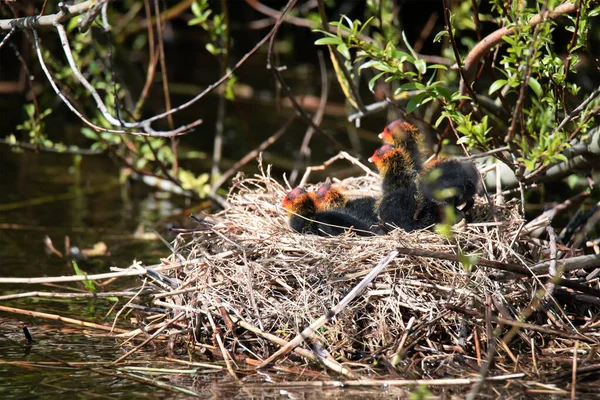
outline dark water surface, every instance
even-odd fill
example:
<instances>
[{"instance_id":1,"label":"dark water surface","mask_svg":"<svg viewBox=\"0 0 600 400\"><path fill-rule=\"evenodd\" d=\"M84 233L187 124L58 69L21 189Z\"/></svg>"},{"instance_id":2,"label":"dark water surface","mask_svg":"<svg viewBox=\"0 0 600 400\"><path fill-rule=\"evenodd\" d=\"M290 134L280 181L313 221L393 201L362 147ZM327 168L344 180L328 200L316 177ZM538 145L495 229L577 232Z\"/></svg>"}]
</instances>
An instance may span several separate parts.
<instances>
[{"instance_id":1,"label":"dark water surface","mask_svg":"<svg viewBox=\"0 0 600 400\"><path fill-rule=\"evenodd\" d=\"M183 199L156 193L140 184L119 184L119 168L107 156L85 157L79 169L74 168L73 156L54 154L14 153L6 146L0 146L0 277L35 277L73 275L73 269L67 261L45 251L44 237L49 236L57 250L64 253L66 236L72 244L82 249L91 248L101 240L108 246L108 255L89 259L79 266L90 274L109 272L111 266L127 268L135 259L148 266L171 253L162 242L136 239L134 232L141 226L155 228L169 240L167 224L187 224L188 205ZM344 398L397 397L406 391L376 388L360 389L322 388L292 388L262 387L263 383L299 379L293 376L271 373L260 376L252 375L241 379L252 386L243 390L234 384L226 373L200 367L193 374L179 373L148 374L144 372L111 367L110 363L132 348L98 330L85 329L57 321L0 311L0 399L77 399L84 398L170 399L189 398L188 394L162 389L134 379L138 376L171 386L178 386L199 394L201 398ZM66 299L29 297L21 299L0 301L0 306L53 314L109 326L126 300L120 299L117 307L110 299ZM128 359L127 368L162 368L174 370L191 369L185 365L164 361L165 349L160 343L156 349L149 345ZM56 292L70 292L84 289L83 284L69 282L60 287L37 284L0 284L0 295L37 291ZM120 290L139 285L135 278L128 278L98 290ZM31 333L35 342L27 344L23 330L25 325ZM124 327L127 318L119 318L119 324ZM330 379L324 374L320 379Z\"/></svg>"}]
</instances>

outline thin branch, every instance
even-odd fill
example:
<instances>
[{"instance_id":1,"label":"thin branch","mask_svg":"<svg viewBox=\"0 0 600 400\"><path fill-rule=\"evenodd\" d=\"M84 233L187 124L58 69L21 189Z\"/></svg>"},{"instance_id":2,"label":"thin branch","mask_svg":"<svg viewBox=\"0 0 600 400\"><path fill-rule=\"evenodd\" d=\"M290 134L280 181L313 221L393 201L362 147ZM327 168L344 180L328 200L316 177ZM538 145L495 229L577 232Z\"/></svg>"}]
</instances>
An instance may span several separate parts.
<instances>
[{"instance_id":1,"label":"thin branch","mask_svg":"<svg viewBox=\"0 0 600 400\"><path fill-rule=\"evenodd\" d=\"M4 37L0 43L0 50L3 46L14 33L16 30L13 28L10 29L10 30Z\"/></svg>"},{"instance_id":2,"label":"thin branch","mask_svg":"<svg viewBox=\"0 0 600 400\"><path fill-rule=\"evenodd\" d=\"M0 19L0 30L10 30L15 29L20 30L36 28L53 28L57 25L70 19L86 12L97 4L99 0L87 0L82 3L70 6L64 5L60 7L58 12L51 15L16 18L12 19Z\"/></svg>"},{"instance_id":3,"label":"thin branch","mask_svg":"<svg viewBox=\"0 0 600 400\"><path fill-rule=\"evenodd\" d=\"M297 117L294 115L276 132L258 146L258 147L247 154L238 161L217 180L213 185L210 193L215 194L218 189L232 176L239 170L239 168L246 164L257 156L280 138L287 130L295 119Z\"/></svg>"},{"instance_id":4,"label":"thin branch","mask_svg":"<svg viewBox=\"0 0 600 400\"><path fill-rule=\"evenodd\" d=\"M470 82L479 61L491 48L502 42L503 37L515 34L515 27L509 28L505 27L495 31L484 38L475 46L471 50L464 61L464 71L466 80L460 82L460 92L463 96L467 93ZM528 25L533 26L538 24L544 19L554 19L562 15L574 12L577 8L576 3L566 1L550 11L546 11L536 15L528 21Z\"/></svg>"},{"instance_id":5,"label":"thin branch","mask_svg":"<svg viewBox=\"0 0 600 400\"><path fill-rule=\"evenodd\" d=\"M452 30L450 15L450 7L447 2L449 0L442 0L444 8L444 15L446 27L450 40L451 46L458 66L458 70L461 77L460 84L465 86L466 90L469 94L473 102L477 103L477 97L471 86L467 80L466 74L462 65L460 56L456 42Z\"/></svg>"},{"instance_id":6,"label":"thin branch","mask_svg":"<svg viewBox=\"0 0 600 400\"><path fill-rule=\"evenodd\" d=\"M249 58L273 36L278 29L278 26L274 26L268 34L264 37L247 53L224 75L214 83L205 88L203 91L190 100L171 110L154 116L138 123L138 125L144 125L166 117L174 113L182 110L194 104L214 89L218 87L230 78L231 75Z\"/></svg>"},{"instance_id":7,"label":"thin branch","mask_svg":"<svg viewBox=\"0 0 600 400\"><path fill-rule=\"evenodd\" d=\"M365 110L359 91L350 73L345 65L345 60L337 49L332 45L327 45L329 52L335 60L331 61L336 63L338 68L342 72L344 79L347 83L349 91L352 95L352 100L354 100L358 109L361 111ZM328 21L323 0L318 0L318 8L320 16L322 29L326 32L330 32Z\"/></svg>"},{"instance_id":8,"label":"thin branch","mask_svg":"<svg viewBox=\"0 0 600 400\"><path fill-rule=\"evenodd\" d=\"M323 52L319 51L317 52L321 77L321 94L318 108L313 118L313 122L317 125L321 124L328 97L329 87L327 76L327 72L324 59ZM308 158L311 151L309 145L314 132L313 128L309 126L306 131L301 146L293 171L290 174L289 180L292 185L296 180L302 161Z\"/></svg>"},{"instance_id":9,"label":"thin branch","mask_svg":"<svg viewBox=\"0 0 600 400\"><path fill-rule=\"evenodd\" d=\"M6 139L0 139L0 144L4 144L32 151L38 152L38 151L55 153L64 154L72 154L88 156L91 155L101 155L107 152L104 150L99 150L72 148L66 148L62 149L54 147L42 147L30 143L17 141L13 142Z\"/></svg>"},{"instance_id":10,"label":"thin branch","mask_svg":"<svg viewBox=\"0 0 600 400\"><path fill-rule=\"evenodd\" d=\"M284 91L296 113L316 131L329 139L338 152L343 150L343 145L329 133L323 130L318 126L314 122L298 102L283 78L280 71L281 67L275 65L274 54L274 50L273 52L275 35L273 34L270 38L267 59L267 68L271 69L280 87ZM278 29L283 21L283 17L295 4L297 0L290 0L283 11L280 19L276 23L273 29L275 33Z\"/></svg>"}]
</instances>

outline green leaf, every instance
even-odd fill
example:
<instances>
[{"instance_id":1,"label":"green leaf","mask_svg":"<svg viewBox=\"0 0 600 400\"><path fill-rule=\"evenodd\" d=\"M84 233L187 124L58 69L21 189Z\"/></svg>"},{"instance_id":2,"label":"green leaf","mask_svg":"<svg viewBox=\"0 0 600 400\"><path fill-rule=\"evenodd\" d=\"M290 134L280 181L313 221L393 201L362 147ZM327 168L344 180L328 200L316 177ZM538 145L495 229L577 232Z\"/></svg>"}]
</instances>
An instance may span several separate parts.
<instances>
[{"instance_id":1,"label":"green leaf","mask_svg":"<svg viewBox=\"0 0 600 400\"><path fill-rule=\"evenodd\" d=\"M543 92L542 88L540 84L534 77L530 77L528 84L530 88L534 91L537 97L542 97L543 93Z\"/></svg>"},{"instance_id":2,"label":"green leaf","mask_svg":"<svg viewBox=\"0 0 600 400\"><path fill-rule=\"evenodd\" d=\"M433 64L426 67L429 69L439 69L448 70L448 67L442 64Z\"/></svg>"},{"instance_id":3,"label":"green leaf","mask_svg":"<svg viewBox=\"0 0 600 400\"><path fill-rule=\"evenodd\" d=\"M514 46L516 43L515 39L513 37L509 36L503 36L502 39L503 40L512 46Z\"/></svg>"},{"instance_id":4,"label":"green leaf","mask_svg":"<svg viewBox=\"0 0 600 400\"><path fill-rule=\"evenodd\" d=\"M403 84L398 88L402 91L413 90L420 89L420 90L424 89L424 85L421 84L417 82L410 82L408 83Z\"/></svg>"},{"instance_id":5,"label":"green leaf","mask_svg":"<svg viewBox=\"0 0 600 400\"><path fill-rule=\"evenodd\" d=\"M464 144L468 144L469 140L469 137L467 136L461 136L456 142L457 145Z\"/></svg>"},{"instance_id":6,"label":"green leaf","mask_svg":"<svg viewBox=\"0 0 600 400\"><path fill-rule=\"evenodd\" d=\"M420 74L424 74L425 73L427 69L427 65L425 61L421 59L416 59L414 62L415 67L416 67Z\"/></svg>"},{"instance_id":7,"label":"green leaf","mask_svg":"<svg viewBox=\"0 0 600 400\"><path fill-rule=\"evenodd\" d=\"M82 281L83 285L92 293L96 293L96 288L93 281L89 280L86 280ZM76 275L79 276L87 276L87 274L80 269L75 261L71 261L74 270Z\"/></svg>"},{"instance_id":8,"label":"green leaf","mask_svg":"<svg viewBox=\"0 0 600 400\"><path fill-rule=\"evenodd\" d=\"M336 36L334 37L324 37L319 39L315 41L314 45L337 45L343 43L341 38L340 38Z\"/></svg>"},{"instance_id":9,"label":"green leaf","mask_svg":"<svg viewBox=\"0 0 600 400\"><path fill-rule=\"evenodd\" d=\"M348 60L351 58L349 50L345 43L341 43L337 46L337 50Z\"/></svg>"},{"instance_id":10,"label":"green leaf","mask_svg":"<svg viewBox=\"0 0 600 400\"><path fill-rule=\"evenodd\" d=\"M202 10L199 4L196 1L192 3L191 7L192 13L196 16L197 16L201 15L202 11Z\"/></svg>"},{"instance_id":11,"label":"green leaf","mask_svg":"<svg viewBox=\"0 0 600 400\"><path fill-rule=\"evenodd\" d=\"M472 267L478 263L480 259L480 256L475 255L469 256L461 253L460 255L459 253L459 261L462 265L466 272L471 271Z\"/></svg>"},{"instance_id":12,"label":"green leaf","mask_svg":"<svg viewBox=\"0 0 600 400\"><path fill-rule=\"evenodd\" d=\"M406 107L406 111L407 113L411 113L417 108L421 105L423 104L423 100L429 95L426 93L420 93L411 98Z\"/></svg>"},{"instance_id":13,"label":"green leaf","mask_svg":"<svg viewBox=\"0 0 600 400\"><path fill-rule=\"evenodd\" d=\"M387 72L381 72L373 77L368 83L369 90L372 92L375 84L377 80L383 76Z\"/></svg>"},{"instance_id":14,"label":"green leaf","mask_svg":"<svg viewBox=\"0 0 600 400\"><path fill-rule=\"evenodd\" d=\"M444 114L442 114L436 121L434 125L435 128L438 128L439 126L447 116Z\"/></svg>"},{"instance_id":15,"label":"green leaf","mask_svg":"<svg viewBox=\"0 0 600 400\"><path fill-rule=\"evenodd\" d=\"M416 52L414 50L409 44L404 31L402 31L402 38L404 43L409 50L413 57L417 60L418 56Z\"/></svg>"},{"instance_id":16,"label":"green leaf","mask_svg":"<svg viewBox=\"0 0 600 400\"><path fill-rule=\"evenodd\" d=\"M490 85L490 87L488 91L488 94L491 95L503 87L507 84L507 80L503 79L498 79Z\"/></svg>"},{"instance_id":17,"label":"green leaf","mask_svg":"<svg viewBox=\"0 0 600 400\"><path fill-rule=\"evenodd\" d=\"M441 30L443 31L438 32L435 36L433 40L434 43L439 42L441 42L442 38L449 36L447 31L445 30Z\"/></svg>"}]
</instances>

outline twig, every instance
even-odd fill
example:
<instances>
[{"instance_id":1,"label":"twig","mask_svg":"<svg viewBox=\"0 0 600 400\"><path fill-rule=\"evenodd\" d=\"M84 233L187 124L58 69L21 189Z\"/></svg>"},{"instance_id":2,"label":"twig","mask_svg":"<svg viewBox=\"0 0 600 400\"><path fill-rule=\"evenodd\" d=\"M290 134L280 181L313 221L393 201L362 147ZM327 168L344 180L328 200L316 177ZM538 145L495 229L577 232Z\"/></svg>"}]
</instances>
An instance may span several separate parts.
<instances>
[{"instance_id":1,"label":"twig","mask_svg":"<svg viewBox=\"0 0 600 400\"><path fill-rule=\"evenodd\" d=\"M591 255L586 255L564 259L558 261L559 267L563 272L567 272L587 268L592 268L600 266L600 254L593 254ZM531 271L537 274L548 273L551 261L546 261L535 265L530 268Z\"/></svg>"},{"instance_id":2,"label":"twig","mask_svg":"<svg viewBox=\"0 0 600 400\"><path fill-rule=\"evenodd\" d=\"M211 193L216 194L217 190L232 176L244 165L256 157L279 139L284 134L285 134L295 119L296 115L292 115L281 128L258 146L258 147L247 154L238 161L229 169L215 182L211 188Z\"/></svg>"},{"instance_id":3,"label":"twig","mask_svg":"<svg viewBox=\"0 0 600 400\"><path fill-rule=\"evenodd\" d=\"M559 279L562 274L562 270L556 268L557 262L557 236L555 231L551 225L548 225L546 228L550 241L550 259L548 268L548 272L550 276L549 280L545 286L544 300L549 302L553 295L555 287L555 282Z\"/></svg>"},{"instance_id":4,"label":"twig","mask_svg":"<svg viewBox=\"0 0 600 400\"><path fill-rule=\"evenodd\" d=\"M332 58L332 63L337 64L336 73L341 70L344 80L348 84L349 93L351 94L349 102L357 107L359 111L364 111L365 108L361 98L360 93L355 83L353 78L345 65L345 60L337 49L337 48L332 45L327 45L329 51ZM324 0L317 0L322 29L326 32L330 32L327 16L325 9ZM340 80L339 76L337 80Z\"/></svg>"},{"instance_id":5,"label":"twig","mask_svg":"<svg viewBox=\"0 0 600 400\"><path fill-rule=\"evenodd\" d=\"M166 67L166 60L164 50L164 42L162 32L162 28L160 18L160 10L158 1L154 1L154 11L156 18L156 28L158 47L159 59L161 67L163 90L166 112L170 111L171 107L171 102L169 90L167 70ZM174 125L171 113L167 117L167 119L170 129L174 130ZM175 159L177 158L175 155Z\"/></svg>"},{"instance_id":6,"label":"twig","mask_svg":"<svg viewBox=\"0 0 600 400\"><path fill-rule=\"evenodd\" d=\"M49 319L75 325L82 327L91 328L99 330L121 333L126 333L130 331L124 329L118 328L113 328L110 326L101 325L89 322L79 320L71 318L63 317L59 315L27 310L17 308L2 306L0 304L0 311L2 311L16 314L27 315L32 317Z\"/></svg>"},{"instance_id":7,"label":"twig","mask_svg":"<svg viewBox=\"0 0 600 400\"><path fill-rule=\"evenodd\" d=\"M577 107L562 120L560 124L556 127L551 135L551 137L558 133L562 128L580 113L588 105L600 94L600 85ZM536 177L553 166L550 164L548 165L542 165L537 168L523 178L528 181Z\"/></svg>"},{"instance_id":8,"label":"twig","mask_svg":"<svg viewBox=\"0 0 600 400\"><path fill-rule=\"evenodd\" d=\"M47 283L68 282L72 282L90 280L99 280L117 277L146 275L146 270L142 269L143 270L126 270L118 272L106 273L90 275L76 275L72 276L50 277L18 278L20 277L0 277L0 284L7 283L21 283L28 284Z\"/></svg>"},{"instance_id":9,"label":"twig","mask_svg":"<svg viewBox=\"0 0 600 400\"><path fill-rule=\"evenodd\" d=\"M575 341L573 355L572 369L571 390L571 400L575 400L576 396L577 371L577 357L578 341Z\"/></svg>"},{"instance_id":10,"label":"twig","mask_svg":"<svg viewBox=\"0 0 600 400\"><path fill-rule=\"evenodd\" d=\"M318 387L370 387L377 386L381 387L390 386L448 386L469 385L476 382L478 378L457 378L453 379L434 379L398 380L371 380L321 381L290 381L278 382L274 384L260 383L260 389L264 390L265 388L270 387L276 388L279 387L298 388L307 387L311 388ZM486 378L485 381L490 382L500 382L515 379L522 378L526 376L523 372L514 374L502 375ZM245 388L252 388L252 384L245 384Z\"/></svg>"},{"instance_id":11,"label":"twig","mask_svg":"<svg viewBox=\"0 0 600 400\"><path fill-rule=\"evenodd\" d=\"M267 359L261 363L260 368L263 368L275 361L278 358L285 355L302 343L305 339L313 336L315 331L328 322L340 312L365 289L367 285L375 279L378 275L399 253L397 250L393 250L376 266L372 270L361 282L357 285L334 307L326 314L322 316L305 329L291 341Z\"/></svg>"},{"instance_id":12,"label":"twig","mask_svg":"<svg viewBox=\"0 0 600 400\"><path fill-rule=\"evenodd\" d=\"M521 85L516 103L513 111L511 123L504 139L504 142L511 148L511 152L513 156L518 153L516 144L513 141L517 124L519 121L522 125L522 117L521 113L524 103L529 81L533 72L532 67L530 64L531 60L535 60L538 50L537 41L534 39L532 44L533 50L526 53L525 61L522 65L523 69L523 77L520 83ZM534 28L533 38L536 38L542 25L538 24ZM547 10L548 2L547 0L543 5L542 10L542 15Z\"/></svg>"},{"instance_id":13,"label":"twig","mask_svg":"<svg viewBox=\"0 0 600 400\"><path fill-rule=\"evenodd\" d=\"M304 175L299 183L299 186L303 186L307 183L309 175L314 171L320 171L325 169L334 162L341 159L345 159L349 161L354 165L360 168L369 176L378 177L379 175L374 172L356 158L344 151L342 151L319 166L315 166L307 167Z\"/></svg>"},{"instance_id":14,"label":"twig","mask_svg":"<svg viewBox=\"0 0 600 400\"><path fill-rule=\"evenodd\" d=\"M220 331L216 326L212 317L211 313L205 310L205 315L206 315L212 328L224 360L229 374L233 377L235 381L239 383L240 381L232 367L229 353L227 351L224 346L223 341L219 332Z\"/></svg>"},{"instance_id":15,"label":"twig","mask_svg":"<svg viewBox=\"0 0 600 400\"><path fill-rule=\"evenodd\" d=\"M10 29L10 30L4 37L0 43L0 50L3 46L14 33L16 30L13 28Z\"/></svg>"},{"instance_id":16,"label":"twig","mask_svg":"<svg viewBox=\"0 0 600 400\"><path fill-rule=\"evenodd\" d=\"M544 212L534 219L526 224L521 233L525 235L529 234L540 228L539 227L540 223L544 223L549 224L556 216L572 207L576 207L582 204L585 200L591 194L587 189L582 192L572 197Z\"/></svg>"},{"instance_id":17,"label":"twig","mask_svg":"<svg viewBox=\"0 0 600 400\"><path fill-rule=\"evenodd\" d=\"M479 265L505 271L527 276L534 276L533 272L528 268L515 264L503 263L479 258L473 265ZM461 262L457 255L445 253L429 251L424 250L398 247L397 250L402 254L433 258L439 259L443 259L456 262ZM598 297L600 297L600 290L598 290L571 280L565 279L559 279L556 284Z\"/></svg>"},{"instance_id":18,"label":"twig","mask_svg":"<svg viewBox=\"0 0 600 400\"><path fill-rule=\"evenodd\" d=\"M421 257L434 258L457 262L461 262L459 256L453 254L417 249L400 247L396 249L402 254ZM503 263L501 262L478 258L473 264L509 272L525 275L531 275L527 268L516 264Z\"/></svg>"},{"instance_id":19,"label":"twig","mask_svg":"<svg viewBox=\"0 0 600 400\"><path fill-rule=\"evenodd\" d=\"M33 292L29 292L13 294L8 295L0 296L0 301L9 300L20 298L38 297L43 298L97 298L120 297L133 297L138 293L134 292L123 291L121 292L114 292L92 293L88 292L76 293L63 293L49 292L35 291Z\"/></svg>"},{"instance_id":20,"label":"twig","mask_svg":"<svg viewBox=\"0 0 600 400\"><path fill-rule=\"evenodd\" d=\"M218 93L218 97L217 116L215 124L215 134L213 144L213 161L211 169L211 183L214 183L220 173L223 145L224 123L227 103L225 95L225 90L221 93ZM230 29L229 14L227 0L220 0L221 12L225 26L225 37L222 56L220 60L221 68L221 74L225 74L229 63L230 39Z\"/></svg>"},{"instance_id":21,"label":"twig","mask_svg":"<svg viewBox=\"0 0 600 400\"><path fill-rule=\"evenodd\" d=\"M159 328L150 336L139 345L135 347L113 362L113 364L117 364L136 352L163 332L167 328L174 323L181 319L186 315L182 312L177 315L173 318L164 322L160 328Z\"/></svg>"},{"instance_id":22,"label":"twig","mask_svg":"<svg viewBox=\"0 0 600 400\"><path fill-rule=\"evenodd\" d=\"M14 29L19 30L34 28L42 28L40 27L52 28L57 25L70 19L86 12L97 4L98 0L87 0L85 2L70 6L64 5L56 14L41 16L9 19L0 19L0 30L10 30Z\"/></svg>"},{"instance_id":23,"label":"twig","mask_svg":"<svg viewBox=\"0 0 600 400\"><path fill-rule=\"evenodd\" d=\"M203 91L190 100L168 111L149 118L138 123L140 125L144 125L166 117L174 113L182 110L194 104L214 89L218 87L230 78L231 75L249 58L273 36L278 29L278 26L274 26L268 34L264 37L247 53L224 75L214 83L205 88ZM289 4L285 9L287 13Z\"/></svg>"},{"instance_id":24,"label":"twig","mask_svg":"<svg viewBox=\"0 0 600 400\"><path fill-rule=\"evenodd\" d=\"M470 96L472 101L477 104L477 97L475 93L471 87L464 70L462 65L460 56L456 42L452 30L450 15L450 7L448 4L448 0L443 0L444 10L444 15L446 27L445 28L448 33L451 45L456 61L461 79L460 84L465 87Z\"/></svg>"},{"instance_id":25,"label":"twig","mask_svg":"<svg viewBox=\"0 0 600 400\"><path fill-rule=\"evenodd\" d=\"M71 154L88 156L93 155L101 155L107 152L104 150L99 150L72 148L64 148L64 149L53 147L41 147L37 145L25 142L15 141L10 141L6 139L0 139L0 144L3 144L37 152L44 152L65 154L72 155Z\"/></svg>"},{"instance_id":26,"label":"twig","mask_svg":"<svg viewBox=\"0 0 600 400\"><path fill-rule=\"evenodd\" d=\"M301 118L318 133L322 134L329 139L334 147L339 151L343 150L343 145L328 132L324 131L317 125L313 121L310 117L298 102L283 78L280 71L280 67L275 65L274 52L275 34L270 37L267 58L267 69L271 69L281 89L283 90L290 101L292 107ZM289 0L280 17L274 26L274 33L278 30L283 21L283 17L295 4L298 0Z\"/></svg>"}]
</instances>

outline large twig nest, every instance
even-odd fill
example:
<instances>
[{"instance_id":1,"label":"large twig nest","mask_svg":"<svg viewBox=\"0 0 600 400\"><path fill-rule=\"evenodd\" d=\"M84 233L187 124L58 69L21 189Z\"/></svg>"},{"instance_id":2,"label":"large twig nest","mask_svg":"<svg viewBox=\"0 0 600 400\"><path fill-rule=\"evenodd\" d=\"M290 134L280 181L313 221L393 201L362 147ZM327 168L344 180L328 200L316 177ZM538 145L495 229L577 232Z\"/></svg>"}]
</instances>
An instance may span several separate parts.
<instances>
[{"instance_id":1,"label":"large twig nest","mask_svg":"<svg viewBox=\"0 0 600 400\"><path fill-rule=\"evenodd\" d=\"M176 277L187 287L196 287L195 292L171 300L213 313L219 322L223 311L265 331L289 339L334 306L386 255L399 246L450 254L471 255L507 263L518 263L523 259L513 242L521 222L516 205L511 203L496 208L494 216L488 216L488 206L482 199L475 204L472 223L454 226L452 237L445 237L428 230L407 233L398 229L385 236L359 237L352 234L330 238L296 233L288 225L286 212L280 204L287 191L266 172L252 179L238 179L228 200L230 208L208 219L200 231L178 236L171 262L199 259L176 272ZM435 346L440 352L464 344L472 329L465 326L462 317L443 306L450 304L467 309L483 309L490 294L514 312L531 300L532 280L499 277L498 271L465 265L454 261L400 255L368 286L367 290L317 333L322 345L333 355L358 360L383 351L389 355L395 351L409 321L415 335L404 346L413 346L418 342ZM378 191L379 181L373 177L347 179L339 183L350 194L372 195ZM244 347L261 356L267 353L266 343L246 336ZM239 351L233 341L229 341L230 350ZM189 325L196 325L196 318L189 318Z\"/></svg>"}]
</instances>

